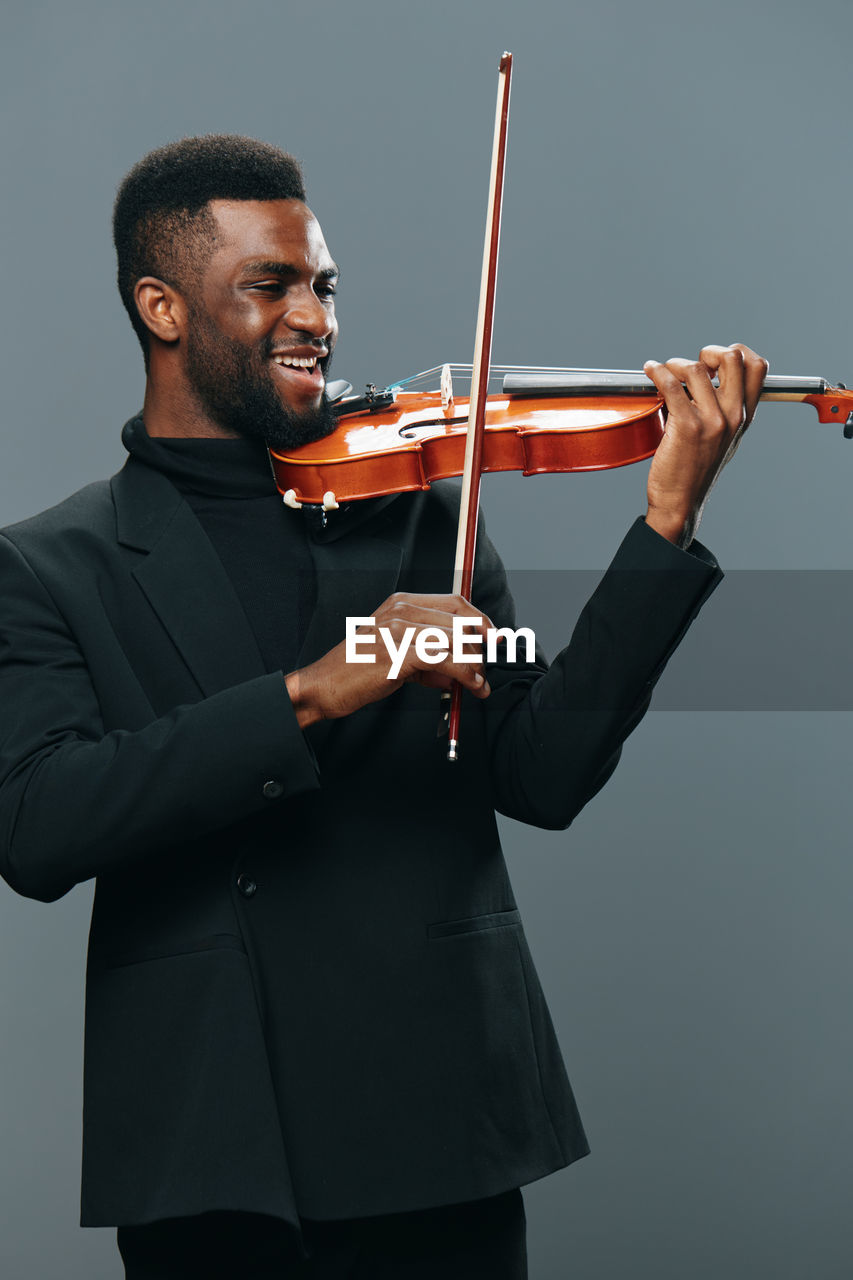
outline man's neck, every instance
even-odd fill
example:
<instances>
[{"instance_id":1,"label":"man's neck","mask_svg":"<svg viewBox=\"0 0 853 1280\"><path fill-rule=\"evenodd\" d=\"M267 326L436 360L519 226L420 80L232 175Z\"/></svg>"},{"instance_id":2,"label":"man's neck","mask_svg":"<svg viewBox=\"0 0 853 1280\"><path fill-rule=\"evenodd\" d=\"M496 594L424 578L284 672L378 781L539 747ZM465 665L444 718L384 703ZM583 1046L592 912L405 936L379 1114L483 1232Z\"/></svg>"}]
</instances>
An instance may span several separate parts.
<instances>
[{"instance_id":1,"label":"man's neck","mask_svg":"<svg viewBox=\"0 0 853 1280\"><path fill-rule=\"evenodd\" d=\"M240 439L239 434L221 427L206 413L193 389L188 386L183 378L151 369L147 377L143 409L143 417L147 434L152 437Z\"/></svg>"}]
</instances>

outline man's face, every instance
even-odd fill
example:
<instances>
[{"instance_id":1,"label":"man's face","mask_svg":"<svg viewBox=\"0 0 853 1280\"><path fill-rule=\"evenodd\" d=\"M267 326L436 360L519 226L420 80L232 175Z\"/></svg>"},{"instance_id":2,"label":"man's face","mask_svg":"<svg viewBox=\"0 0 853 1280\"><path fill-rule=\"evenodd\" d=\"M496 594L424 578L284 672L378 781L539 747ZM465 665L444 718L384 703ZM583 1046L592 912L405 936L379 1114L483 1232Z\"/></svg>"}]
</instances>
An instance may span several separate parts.
<instances>
[{"instance_id":1,"label":"man's face","mask_svg":"<svg viewBox=\"0 0 853 1280\"><path fill-rule=\"evenodd\" d=\"M210 207L217 225L216 244L197 289L188 289L189 324L186 343L186 373L207 414L222 428L285 449L326 436L336 424L324 394L326 375L337 334L334 299L338 271L330 256L317 220L302 202L291 199L266 201L212 201Z\"/></svg>"}]
</instances>

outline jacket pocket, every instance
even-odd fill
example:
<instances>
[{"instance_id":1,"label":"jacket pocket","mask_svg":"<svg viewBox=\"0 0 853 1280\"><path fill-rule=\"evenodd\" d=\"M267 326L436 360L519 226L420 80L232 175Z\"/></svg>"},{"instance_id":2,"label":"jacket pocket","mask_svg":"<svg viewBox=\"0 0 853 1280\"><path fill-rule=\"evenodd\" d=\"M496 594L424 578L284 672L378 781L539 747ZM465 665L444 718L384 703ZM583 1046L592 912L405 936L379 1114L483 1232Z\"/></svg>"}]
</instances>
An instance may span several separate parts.
<instances>
[{"instance_id":1,"label":"jacket pocket","mask_svg":"<svg viewBox=\"0 0 853 1280\"><path fill-rule=\"evenodd\" d=\"M240 936L228 934L216 934L189 940L183 943L161 946L154 945L144 948L134 949L132 953L116 953L109 956L104 967L108 969L116 969L156 960L168 959L183 955L221 949L238 951L245 954L245 948Z\"/></svg>"},{"instance_id":2,"label":"jacket pocket","mask_svg":"<svg viewBox=\"0 0 853 1280\"><path fill-rule=\"evenodd\" d=\"M504 911L429 925L427 930L428 938L433 939L443 938L503 928L520 924L520 912L516 909Z\"/></svg>"}]
</instances>

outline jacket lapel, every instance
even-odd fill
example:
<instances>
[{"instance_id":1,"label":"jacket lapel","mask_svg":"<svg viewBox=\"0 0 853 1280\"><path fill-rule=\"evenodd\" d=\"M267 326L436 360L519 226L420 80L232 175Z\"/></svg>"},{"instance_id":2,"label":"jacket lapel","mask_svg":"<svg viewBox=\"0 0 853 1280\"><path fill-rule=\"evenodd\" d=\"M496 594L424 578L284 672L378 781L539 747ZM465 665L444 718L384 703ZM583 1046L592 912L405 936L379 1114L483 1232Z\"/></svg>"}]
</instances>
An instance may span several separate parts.
<instances>
[{"instance_id":1,"label":"jacket lapel","mask_svg":"<svg viewBox=\"0 0 853 1280\"><path fill-rule=\"evenodd\" d=\"M244 611L214 549L188 504L165 476L131 459L112 482L119 543L147 554L131 572L205 695L207 696L264 674L264 664Z\"/></svg>"},{"instance_id":2,"label":"jacket lapel","mask_svg":"<svg viewBox=\"0 0 853 1280\"><path fill-rule=\"evenodd\" d=\"M253 633L225 570L192 510L166 477L132 458L112 481L119 543L146 554L131 572L206 696L264 674L264 664ZM396 542L387 541L362 531L365 521L381 504L360 504L332 520L326 530L318 525L310 531L309 544L316 574L316 605L296 664L300 667L312 663L344 639L347 616L368 616L394 591L399 576L402 552Z\"/></svg>"}]
</instances>

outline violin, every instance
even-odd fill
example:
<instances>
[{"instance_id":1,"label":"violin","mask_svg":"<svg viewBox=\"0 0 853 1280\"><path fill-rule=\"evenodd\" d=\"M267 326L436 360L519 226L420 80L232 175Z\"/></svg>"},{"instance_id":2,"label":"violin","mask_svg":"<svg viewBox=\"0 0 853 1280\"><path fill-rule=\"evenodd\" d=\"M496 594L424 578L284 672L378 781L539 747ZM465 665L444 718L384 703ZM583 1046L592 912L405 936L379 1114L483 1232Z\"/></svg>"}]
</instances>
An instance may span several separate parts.
<instances>
[{"instance_id":1,"label":"violin","mask_svg":"<svg viewBox=\"0 0 853 1280\"><path fill-rule=\"evenodd\" d=\"M653 455L663 435L665 405L653 383L644 374L627 371L500 369L490 364L512 65L512 54L505 52L500 61L480 292L469 396L456 398L449 364L381 390L369 385L363 397L348 397L348 385L326 394L335 403L338 426L328 437L286 453L269 450L276 484L288 506L320 505L325 513L345 502L427 488L436 479L461 475L462 483L452 592L470 601L477 537L480 482L483 472L516 470L526 474L596 470L625 465ZM766 378L761 399L804 400L816 406L820 421L845 421L844 435L853 438L853 392L830 386L821 378ZM461 686L455 681L447 715L448 761L458 761ZM493 373L505 374L500 394L487 394ZM412 384L431 379L439 384L417 392Z\"/></svg>"},{"instance_id":2,"label":"violin","mask_svg":"<svg viewBox=\"0 0 853 1280\"><path fill-rule=\"evenodd\" d=\"M270 450L276 485L286 504L297 508L310 503L329 511L346 502L428 488L434 480L462 475L469 416L469 397L454 394L453 374L471 374L471 365L443 365L379 389L369 384L363 396L351 396L347 382L329 385L338 425L331 435L286 453ZM503 379L499 391L486 397L481 472L518 471L525 475L602 470L636 463L653 455L665 429L665 405L655 386L642 372L491 365L491 376ZM842 423L844 438L853 439L853 391L818 377L769 376L765 380L760 400L811 403L823 424Z\"/></svg>"}]
</instances>

